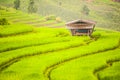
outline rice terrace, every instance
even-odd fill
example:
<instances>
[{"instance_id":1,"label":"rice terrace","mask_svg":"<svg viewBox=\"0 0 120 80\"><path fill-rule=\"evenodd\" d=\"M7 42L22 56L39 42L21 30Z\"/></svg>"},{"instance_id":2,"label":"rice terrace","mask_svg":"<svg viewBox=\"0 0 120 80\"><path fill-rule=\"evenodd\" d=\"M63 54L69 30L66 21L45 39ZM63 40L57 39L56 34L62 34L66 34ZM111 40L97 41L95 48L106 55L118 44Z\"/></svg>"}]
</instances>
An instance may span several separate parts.
<instances>
[{"instance_id":1,"label":"rice terrace","mask_svg":"<svg viewBox=\"0 0 120 80\"><path fill-rule=\"evenodd\" d=\"M120 80L120 0L63 0L0 0L0 80Z\"/></svg>"}]
</instances>

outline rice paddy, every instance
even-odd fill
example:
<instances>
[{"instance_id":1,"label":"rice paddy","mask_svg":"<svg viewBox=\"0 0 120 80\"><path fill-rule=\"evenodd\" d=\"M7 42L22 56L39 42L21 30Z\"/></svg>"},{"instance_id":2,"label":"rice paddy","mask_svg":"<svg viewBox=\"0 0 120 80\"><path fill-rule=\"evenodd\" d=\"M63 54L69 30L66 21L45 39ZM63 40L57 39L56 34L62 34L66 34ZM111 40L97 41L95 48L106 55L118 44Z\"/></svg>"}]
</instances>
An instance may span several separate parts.
<instances>
[{"instance_id":1,"label":"rice paddy","mask_svg":"<svg viewBox=\"0 0 120 80\"><path fill-rule=\"evenodd\" d=\"M46 20L45 17L41 16L39 17L35 15L31 15L25 14L21 12L12 12L1 10L0 11L2 14L1 13L0 17L4 17L10 21L12 23L9 25L1 25L0 28L0 80L119 80L120 78L120 33L115 31L96 28L96 29L92 35L92 37L84 36L71 36L70 31L64 28L58 28L61 27L65 27L65 26L64 22L60 23L59 23L55 20ZM30 16L32 17L27 17ZM37 25L39 26L34 26Z\"/></svg>"}]
</instances>

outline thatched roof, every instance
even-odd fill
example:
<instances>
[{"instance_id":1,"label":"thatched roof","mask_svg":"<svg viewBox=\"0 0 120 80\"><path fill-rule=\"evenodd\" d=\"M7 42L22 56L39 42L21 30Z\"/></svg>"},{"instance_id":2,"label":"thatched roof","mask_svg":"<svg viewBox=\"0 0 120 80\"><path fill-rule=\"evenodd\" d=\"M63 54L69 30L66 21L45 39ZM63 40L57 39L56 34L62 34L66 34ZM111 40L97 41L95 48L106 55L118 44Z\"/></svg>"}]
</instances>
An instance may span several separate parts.
<instances>
[{"instance_id":1,"label":"thatched roof","mask_svg":"<svg viewBox=\"0 0 120 80\"><path fill-rule=\"evenodd\" d=\"M73 21L66 23L66 26L71 29L76 29L89 28L93 28L96 23L95 21L89 20L76 20L74 21Z\"/></svg>"}]
</instances>

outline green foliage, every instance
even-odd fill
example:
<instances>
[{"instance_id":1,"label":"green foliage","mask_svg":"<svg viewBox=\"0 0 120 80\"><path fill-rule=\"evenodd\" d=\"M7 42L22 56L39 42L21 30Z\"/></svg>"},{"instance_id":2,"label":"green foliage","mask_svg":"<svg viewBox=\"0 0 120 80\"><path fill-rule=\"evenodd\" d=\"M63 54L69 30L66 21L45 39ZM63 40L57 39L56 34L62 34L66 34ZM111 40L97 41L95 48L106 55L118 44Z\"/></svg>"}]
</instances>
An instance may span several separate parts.
<instances>
[{"instance_id":1,"label":"green foliage","mask_svg":"<svg viewBox=\"0 0 120 80\"><path fill-rule=\"evenodd\" d=\"M17 11L20 7L20 0L15 0L14 3L14 7Z\"/></svg>"},{"instance_id":2,"label":"green foliage","mask_svg":"<svg viewBox=\"0 0 120 80\"><path fill-rule=\"evenodd\" d=\"M88 7L85 5L84 4L82 11L81 11L83 15L84 15L88 16L90 11Z\"/></svg>"},{"instance_id":3,"label":"green foliage","mask_svg":"<svg viewBox=\"0 0 120 80\"><path fill-rule=\"evenodd\" d=\"M0 10L5 10L7 8L5 7L0 5Z\"/></svg>"},{"instance_id":4,"label":"green foliage","mask_svg":"<svg viewBox=\"0 0 120 80\"><path fill-rule=\"evenodd\" d=\"M54 15L48 15L50 16L46 16L45 19L48 20L55 20L56 18L56 16Z\"/></svg>"},{"instance_id":5,"label":"green foliage","mask_svg":"<svg viewBox=\"0 0 120 80\"><path fill-rule=\"evenodd\" d=\"M56 21L60 23L62 22L61 18L60 17L56 17Z\"/></svg>"},{"instance_id":6,"label":"green foliage","mask_svg":"<svg viewBox=\"0 0 120 80\"><path fill-rule=\"evenodd\" d=\"M6 18L0 18L0 25L9 25L10 24Z\"/></svg>"},{"instance_id":7,"label":"green foliage","mask_svg":"<svg viewBox=\"0 0 120 80\"><path fill-rule=\"evenodd\" d=\"M35 1L33 0L29 0L28 13L36 13L37 11L37 7L35 5Z\"/></svg>"}]
</instances>

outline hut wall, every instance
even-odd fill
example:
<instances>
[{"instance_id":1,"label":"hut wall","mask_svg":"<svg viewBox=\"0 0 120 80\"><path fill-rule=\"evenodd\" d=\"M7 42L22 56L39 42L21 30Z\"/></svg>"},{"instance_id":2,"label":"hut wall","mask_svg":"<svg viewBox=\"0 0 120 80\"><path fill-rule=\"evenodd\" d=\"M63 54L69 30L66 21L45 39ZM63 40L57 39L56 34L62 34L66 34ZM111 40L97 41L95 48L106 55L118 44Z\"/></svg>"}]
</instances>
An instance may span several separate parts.
<instances>
[{"instance_id":1,"label":"hut wall","mask_svg":"<svg viewBox=\"0 0 120 80\"><path fill-rule=\"evenodd\" d=\"M92 31L92 29L70 29L70 30L73 36L74 35L91 35Z\"/></svg>"}]
</instances>

